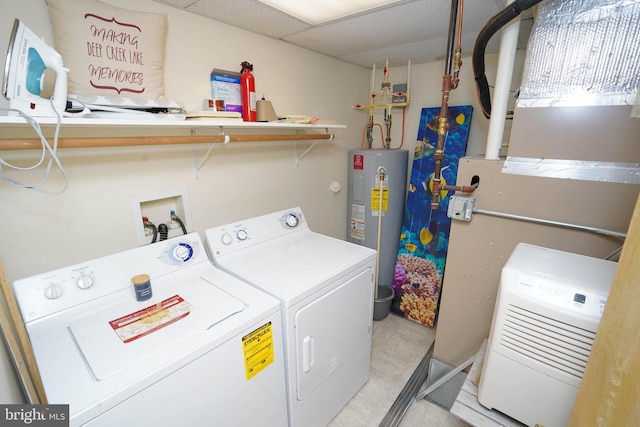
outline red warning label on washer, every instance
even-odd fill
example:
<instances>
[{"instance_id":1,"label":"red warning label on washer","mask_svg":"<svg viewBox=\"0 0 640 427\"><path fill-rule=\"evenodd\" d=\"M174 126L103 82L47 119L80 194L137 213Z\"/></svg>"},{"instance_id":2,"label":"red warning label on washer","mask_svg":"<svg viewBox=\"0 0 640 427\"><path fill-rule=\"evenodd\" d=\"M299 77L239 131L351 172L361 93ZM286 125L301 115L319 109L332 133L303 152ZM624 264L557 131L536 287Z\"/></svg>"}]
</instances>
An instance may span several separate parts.
<instances>
[{"instance_id":1,"label":"red warning label on washer","mask_svg":"<svg viewBox=\"0 0 640 427\"><path fill-rule=\"evenodd\" d=\"M110 325L124 343L128 343L165 327L189 315L191 309L191 305L178 295L174 296L135 312L109 322Z\"/></svg>"}]
</instances>

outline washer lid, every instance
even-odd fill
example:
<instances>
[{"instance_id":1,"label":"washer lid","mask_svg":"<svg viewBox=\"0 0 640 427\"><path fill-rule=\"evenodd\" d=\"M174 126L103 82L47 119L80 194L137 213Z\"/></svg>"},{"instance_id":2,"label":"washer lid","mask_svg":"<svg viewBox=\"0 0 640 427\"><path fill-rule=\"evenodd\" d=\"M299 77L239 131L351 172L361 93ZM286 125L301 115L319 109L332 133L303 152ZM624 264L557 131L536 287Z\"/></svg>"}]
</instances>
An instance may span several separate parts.
<instances>
[{"instance_id":1,"label":"washer lid","mask_svg":"<svg viewBox=\"0 0 640 427\"><path fill-rule=\"evenodd\" d=\"M163 287L157 296L147 301L139 302L128 296L121 299L119 304L112 304L69 323L68 329L74 342L93 378L98 381L104 380L131 366L154 357L154 364L168 363L188 351L202 344L202 334L215 325L245 310L248 306L240 300L200 277L190 276L187 282L183 276L174 286Z\"/></svg>"}]
</instances>

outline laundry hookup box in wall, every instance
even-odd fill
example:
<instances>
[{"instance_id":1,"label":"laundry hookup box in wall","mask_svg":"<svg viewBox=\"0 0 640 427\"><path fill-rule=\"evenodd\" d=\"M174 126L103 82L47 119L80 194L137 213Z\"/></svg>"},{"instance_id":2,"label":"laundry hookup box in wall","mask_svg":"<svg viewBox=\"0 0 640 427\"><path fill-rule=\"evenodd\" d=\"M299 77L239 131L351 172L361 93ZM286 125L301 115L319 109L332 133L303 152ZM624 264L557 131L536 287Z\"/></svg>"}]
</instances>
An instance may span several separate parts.
<instances>
[{"instance_id":1,"label":"laundry hookup box in wall","mask_svg":"<svg viewBox=\"0 0 640 427\"><path fill-rule=\"evenodd\" d=\"M213 69L210 77L211 91L211 97L215 100L224 100L225 111L238 112L242 112L240 81L240 74L241 73L217 69Z\"/></svg>"}]
</instances>

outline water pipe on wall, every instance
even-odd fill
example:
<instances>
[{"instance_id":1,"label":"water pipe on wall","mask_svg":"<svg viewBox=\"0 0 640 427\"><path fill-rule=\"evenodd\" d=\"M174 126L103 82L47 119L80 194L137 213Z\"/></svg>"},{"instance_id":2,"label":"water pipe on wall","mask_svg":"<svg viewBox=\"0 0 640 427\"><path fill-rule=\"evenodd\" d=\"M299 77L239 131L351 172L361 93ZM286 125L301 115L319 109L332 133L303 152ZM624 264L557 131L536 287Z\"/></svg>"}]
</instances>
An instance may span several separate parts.
<instances>
[{"instance_id":1,"label":"water pipe on wall","mask_svg":"<svg viewBox=\"0 0 640 427\"><path fill-rule=\"evenodd\" d=\"M506 121L508 103L517 47L520 25L520 18L516 17L502 29L496 80L494 91L493 115L490 119L485 154L485 159L498 159L504 133ZM508 0L508 4L512 3L515 0Z\"/></svg>"},{"instance_id":2,"label":"water pipe on wall","mask_svg":"<svg viewBox=\"0 0 640 427\"><path fill-rule=\"evenodd\" d=\"M377 176L379 181L378 194L378 203L377 236L377 241L376 248L377 252L376 259L376 267L375 276L376 280L374 294L374 298L377 299L378 297L379 278L380 264L381 241L382 227L383 201L384 184L386 172L383 166L378 167L378 174Z\"/></svg>"},{"instance_id":3,"label":"water pipe on wall","mask_svg":"<svg viewBox=\"0 0 640 427\"><path fill-rule=\"evenodd\" d=\"M518 38L520 21L519 16L522 12L536 5L542 0L508 0L507 5L487 22L480 32L476 40L472 57L472 61L477 93L484 116L491 119L485 155L486 159L498 159L502 140L507 112L507 106ZM495 89L494 94L495 102L493 114L488 82L485 73L484 61L485 49L491 37L503 27Z\"/></svg>"},{"instance_id":4,"label":"water pipe on wall","mask_svg":"<svg viewBox=\"0 0 640 427\"><path fill-rule=\"evenodd\" d=\"M365 105L357 104L352 108L361 109L369 109L369 114L368 121L363 128L362 139L362 148L371 149L373 144L373 130L374 126L380 127L383 148L391 149L391 139L392 111L394 107L403 107L403 139L404 137L404 115L405 107L410 103L410 79L411 59L408 60L407 69L407 88L405 92L393 92L389 76L389 62L387 58L383 72L383 80L381 84L381 89L378 94L375 89L375 83L376 63L373 63L370 88L369 103ZM386 138L383 134L382 125L374 123L374 113L376 108L382 108L384 112L384 119L386 130ZM404 96L405 100L401 102L393 102L393 96ZM397 149L402 148L403 140L400 145ZM379 95L380 100L376 100Z\"/></svg>"},{"instance_id":5,"label":"water pipe on wall","mask_svg":"<svg viewBox=\"0 0 640 427\"><path fill-rule=\"evenodd\" d=\"M445 71L443 75L441 105L438 121L438 140L436 149L433 156L435 161L434 173L433 177L431 209L436 210L438 209L442 189L451 189L442 184L441 174L442 170L442 161L444 158L444 152L445 138L449 128L448 119L448 107L450 91L457 88L459 71L461 64L461 47L463 4L463 0L452 0L447 45L447 51L445 65ZM454 50L454 43L456 46Z\"/></svg>"}]
</instances>

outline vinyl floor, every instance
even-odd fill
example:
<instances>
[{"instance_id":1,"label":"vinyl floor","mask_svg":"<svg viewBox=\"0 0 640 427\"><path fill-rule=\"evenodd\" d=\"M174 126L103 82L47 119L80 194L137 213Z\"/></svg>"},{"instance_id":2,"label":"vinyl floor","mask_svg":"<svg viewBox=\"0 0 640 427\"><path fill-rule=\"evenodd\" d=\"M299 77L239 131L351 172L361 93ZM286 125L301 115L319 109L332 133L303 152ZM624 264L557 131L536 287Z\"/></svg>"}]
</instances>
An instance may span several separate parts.
<instances>
[{"instance_id":1,"label":"vinyl floor","mask_svg":"<svg viewBox=\"0 0 640 427\"><path fill-rule=\"evenodd\" d=\"M435 338L435 330L414 323L392 313L382 320L373 322L371 371L369 380L354 397L330 423L328 427L377 427L382 420ZM412 403L399 424L400 427L419 427L423 426L438 427L468 427L468 424L452 415L445 409L424 399Z\"/></svg>"}]
</instances>

